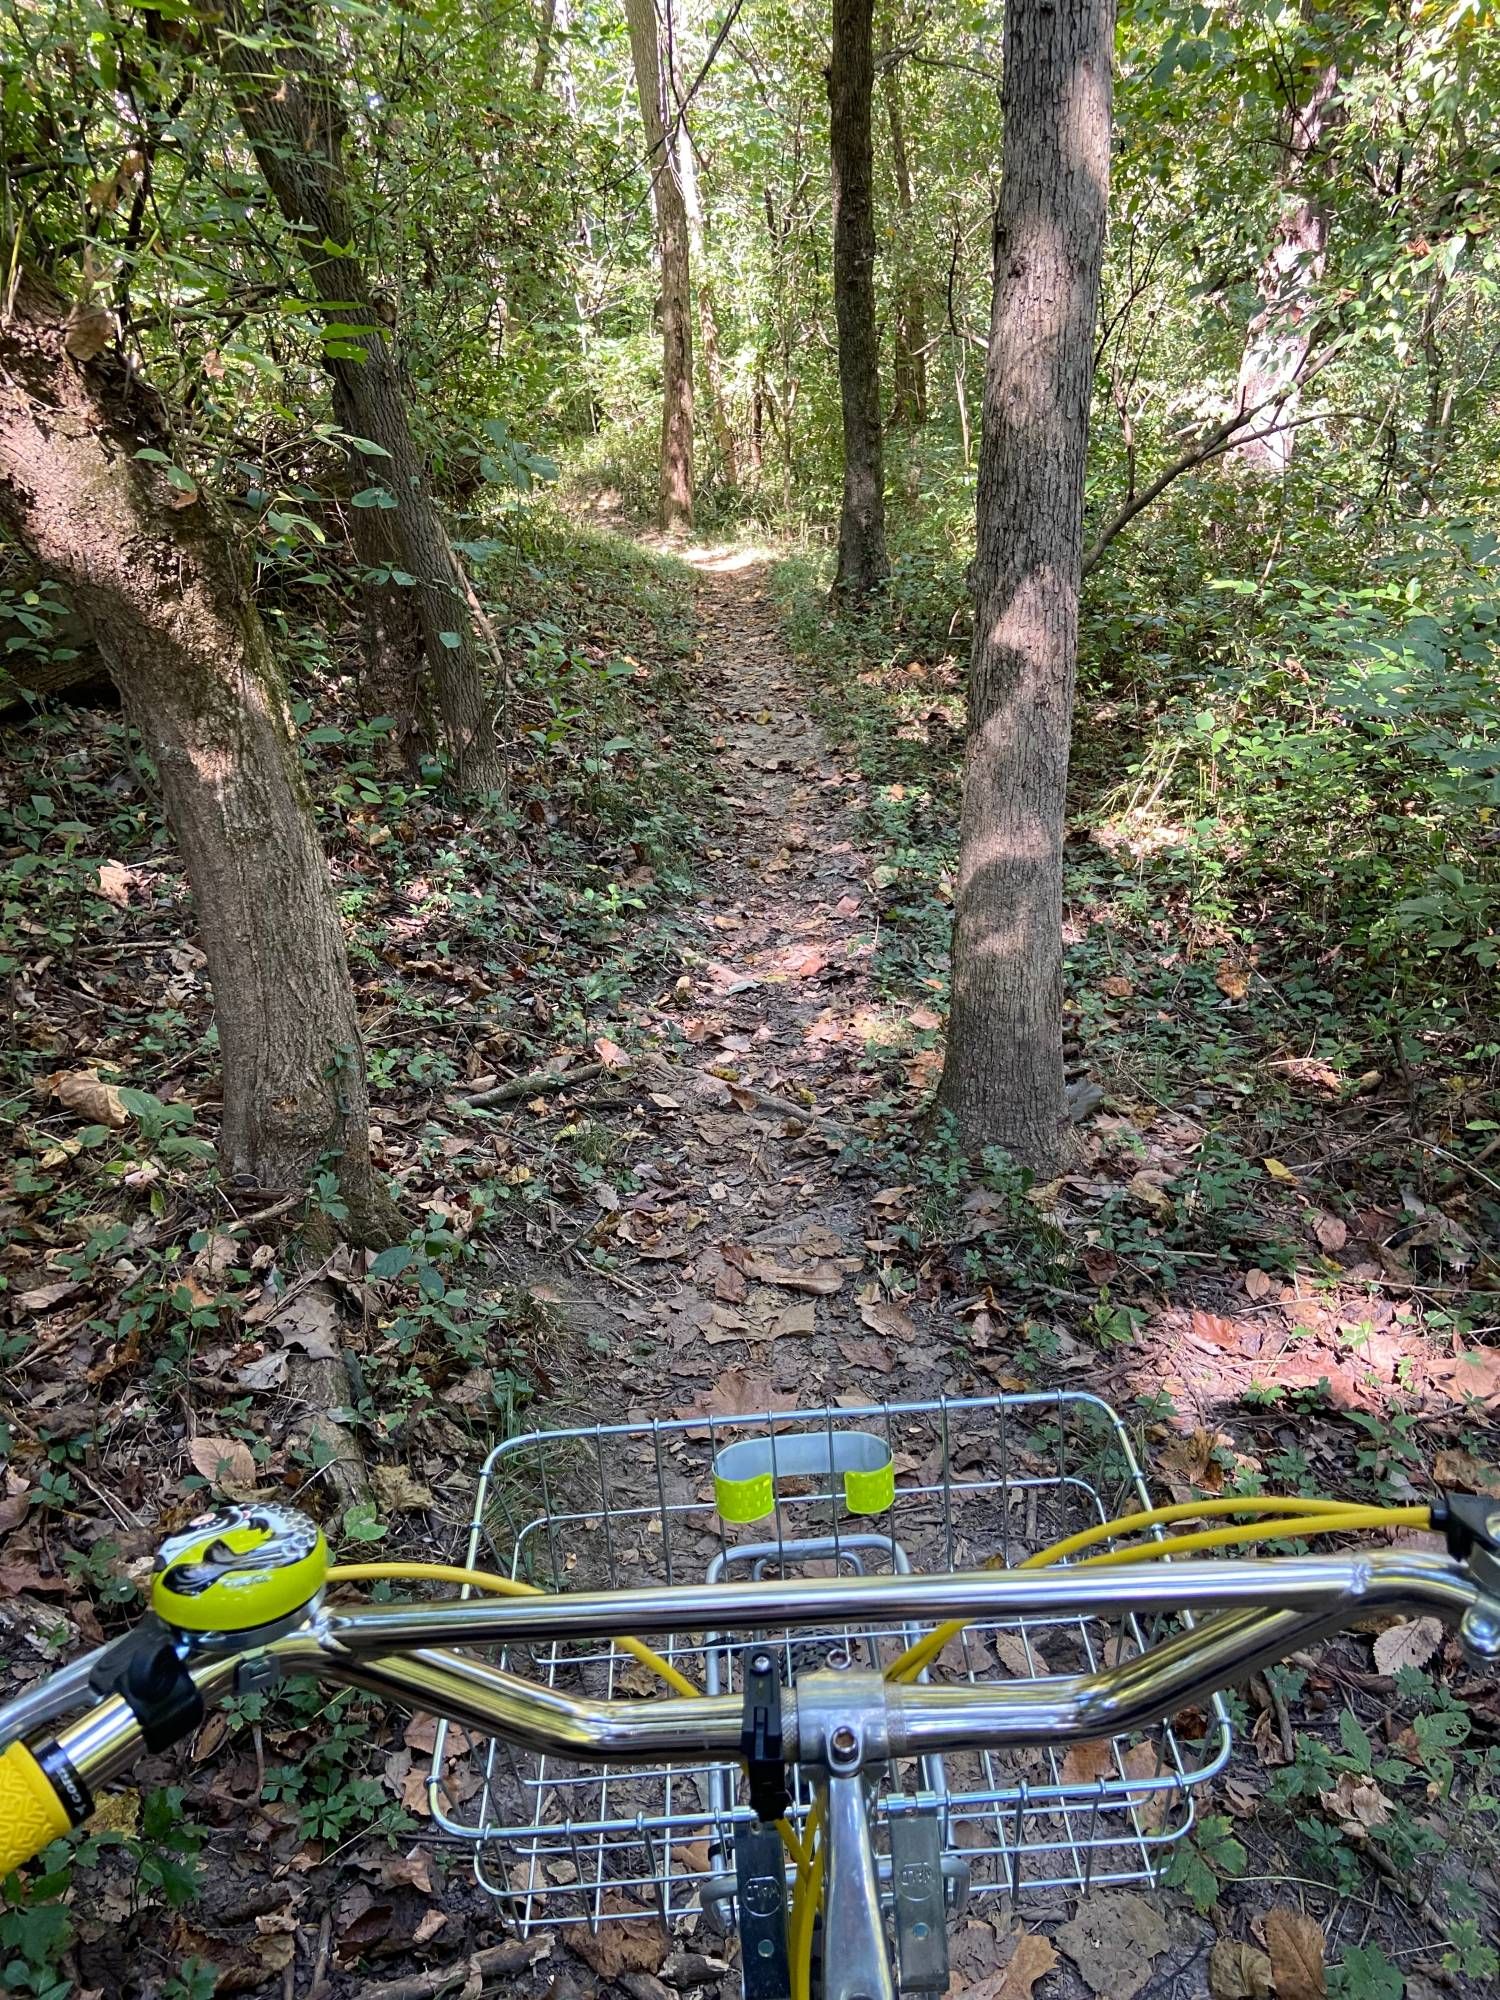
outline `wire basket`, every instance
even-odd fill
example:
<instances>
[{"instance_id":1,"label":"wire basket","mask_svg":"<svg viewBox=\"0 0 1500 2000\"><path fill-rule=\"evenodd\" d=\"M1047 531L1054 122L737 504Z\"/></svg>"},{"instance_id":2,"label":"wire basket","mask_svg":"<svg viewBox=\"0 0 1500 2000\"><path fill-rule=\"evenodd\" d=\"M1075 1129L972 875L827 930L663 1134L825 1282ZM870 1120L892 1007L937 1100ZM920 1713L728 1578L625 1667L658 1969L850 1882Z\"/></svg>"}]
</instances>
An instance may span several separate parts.
<instances>
[{"instance_id":1,"label":"wire basket","mask_svg":"<svg viewBox=\"0 0 1500 2000\"><path fill-rule=\"evenodd\" d=\"M1076 1531L1152 1504L1121 1419L1094 1395L1064 1391L572 1429L517 1437L492 1451L479 1484L468 1558L554 1592L744 1579L968 1570L995 1558L1010 1565ZM751 1817L737 1764L629 1770L580 1765L466 1737L445 1725L435 1741L433 1800L444 1831L475 1843L479 1883L507 1902L520 1928L657 1916L666 1924L697 1911L723 1921L732 1895L734 1825ZM887 1875L891 1821L917 1809L940 1815L949 1898L1151 1883L1193 1821L1193 1790L1222 1770L1230 1750L1229 1713L1220 1698L1151 1731L1105 1743L894 1761L883 1769L870 1821ZM1022 1617L972 1623L930 1669L934 1682L1037 1680L1097 1670L1148 1650L1184 1620ZM770 1515L739 1527L723 1518L712 1475L726 1447L752 1439L774 1450L816 1431L833 1443L851 1431L874 1433L888 1445L895 1492L878 1516L850 1513L840 1481L828 1475L779 1479ZM658 1681L625 1651L604 1642L550 1641L495 1650L508 1670L577 1696L666 1696ZM918 1627L845 1625L754 1635L777 1654L784 1683L840 1655L858 1667L885 1667L921 1633ZM677 1633L651 1642L706 1693L736 1692L747 1634ZM791 1820L802 1823L812 1802L811 1780L794 1769Z\"/></svg>"}]
</instances>

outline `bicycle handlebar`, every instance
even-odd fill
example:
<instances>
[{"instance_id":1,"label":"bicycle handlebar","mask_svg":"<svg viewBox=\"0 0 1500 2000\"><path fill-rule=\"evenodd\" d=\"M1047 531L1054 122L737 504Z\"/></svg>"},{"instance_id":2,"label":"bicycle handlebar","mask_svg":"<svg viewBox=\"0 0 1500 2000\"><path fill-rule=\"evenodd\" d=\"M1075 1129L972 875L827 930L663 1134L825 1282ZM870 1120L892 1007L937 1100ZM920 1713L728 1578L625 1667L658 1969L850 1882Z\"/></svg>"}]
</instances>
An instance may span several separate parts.
<instances>
[{"instance_id":1,"label":"bicycle handlebar","mask_svg":"<svg viewBox=\"0 0 1500 2000\"><path fill-rule=\"evenodd\" d=\"M528 1748L591 1762L652 1763L738 1757L743 1714L738 1695L597 1701L573 1696L439 1645L618 1638L627 1632L743 1632L826 1623L831 1607L851 1622L1207 1611L1213 1614L1134 1658L1098 1672L1019 1682L953 1686L877 1682L869 1697L893 1757L1107 1737L1144 1727L1371 1611L1428 1611L1456 1623L1487 1602L1465 1565L1451 1557L1383 1549L1353 1556L1182 1562L1107 1570L984 1571L948 1575L797 1579L438 1604L331 1607L316 1601L293 1627L228 1644L180 1635L182 1661L204 1704L296 1676L354 1686ZM93 1790L131 1768L146 1738L128 1702L112 1694L42 1745L13 1742L0 1758L0 1877L92 1812ZM80 1699L88 1687L79 1662L0 1710L0 1742ZM797 1689L784 1694L785 1756L799 1756Z\"/></svg>"}]
</instances>

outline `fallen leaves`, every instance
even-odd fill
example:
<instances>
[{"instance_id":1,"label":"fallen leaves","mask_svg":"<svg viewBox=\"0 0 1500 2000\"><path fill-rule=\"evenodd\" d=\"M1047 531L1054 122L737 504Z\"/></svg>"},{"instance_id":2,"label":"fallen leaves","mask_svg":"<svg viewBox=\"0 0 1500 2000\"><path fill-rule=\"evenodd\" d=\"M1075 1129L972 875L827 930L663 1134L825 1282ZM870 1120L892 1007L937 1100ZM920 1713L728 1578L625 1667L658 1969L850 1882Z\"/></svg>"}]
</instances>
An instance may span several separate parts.
<instances>
[{"instance_id":1,"label":"fallen leaves","mask_svg":"<svg viewBox=\"0 0 1500 2000\"><path fill-rule=\"evenodd\" d=\"M1214 1944L1209 1957L1208 1978L1211 2000L1268 2000L1272 1992L1272 1963L1269 1955L1243 1940L1222 1937Z\"/></svg>"},{"instance_id":2,"label":"fallen leaves","mask_svg":"<svg viewBox=\"0 0 1500 2000\"><path fill-rule=\"evenodd\" d=\"M256 1484L256 1465L249 1446L239 1439L205 1434L194 1439L189 1448L189 1457L195 1470L212 1485L226 1492L253 1490Z\"/></svg>"},{"instance_id":3,"label":"fallen leaves","mask_svg":"<svg viewBox=\"0 0 1500 2000\"><path fill-rule=\"evenodd\" d=\"M1274 1905L1265 1915L1264 1930L1277 2000L1323 2000L1326 1992L1324 1928L1305 1914L1286 1905Z\"/></svg>"},{"instance_id":4,"label":"fallen leaves","mask_svg":"<svg viewBox=\"0 0 1500 2000\"><path fill-rule=\"evenodd\" d=\"M906 1312L892 1301L879 1299L861 1303L860 1316L862 1323L872 1331L887 1339L908 1340L916 1337L916 1327Z\"/></svg>"},{"instance_id":5,"label":"fallen leaves","mask_svg":"<svg viewBox=\"0 0 1500 2000\"><path fill-rule=\"evenodd\" d=\"M1348 1242L1348 1228L1342 1219L1328 1213L1319 1213L1313 1222L1313 1232L1320 1246L1330 1253L1342 1250Z\"/></svg>"},{"instance_id":6,"label":"fallen leaves","mask_svg":"<svg viewBox=\"0 0 1500 2000\"><path fill-rule=\"evenodd\" d=\"M845 1281L845 1272L841 1265L831 1260L819 1260L808 1266L794 1267L780 1264L773 1258L753 1254L745 1260L744 1269L747 1276L758 1281L817 1296L830 1296L841 1289Z\"/></svg>"},{"instance_id":7,"label":"fallen leaves","mask_svg":"<svg viewBox=\"0 0 1500 2000\"><path fill-rule=\"evenodd\" d=\"M1438 1486L1500 1498L1500 1469L1461 1449L1452 1448L1438 1451L1433 1462L1433 1478Z\"/></svg>"},{"instance_id":8,"label":"fallen leaves","mask_svg":"<svg viewBox=\"0 0 1500 2000\"><path fill-rule=\"evenodd\" d=\"M1393 1676L1404 1667L1420 1668L1426 1664L1440 1648L1444 1639L1444 1626L1436 1617L1424 1617L1390 1626L1376 1637L1373 1650L1375 1667L1381 1675Z\"/></svg>"},{"instance_id":9,"label":"fallen leaves","mask_svg":"<svg viewBox=\"0 0 1500 2000\"><path fill-rule=\"evenodd\" d=\"M1154 1906L1143 1897L1129 1893L1098 1894L1085 1901L1072 1921L1056 1930L1055 1941L1077 1967L1087 1987L1102 2000L1131 2000L1147 1984L1154 1959L1165 1951L1170 1941L1166 1925Z\"/></svg>"},{"instance_id":10,"label":"fallen leaves","mask_svg":"<svg viewBox=\"0 0 1500 2000\"><path fill-rule=\"evenodd\" d=\"M107 860L100 865L98 872L99 892L104 898L118 907L123 908L129 904L131 886L135 878L135 871L116 860Z\"/></svg>"},{"instance_id":11,"label":"fallen leaves","mask_svg":"<svg viewBox=\"0 0 1500 2000\"><path fill-rule=\"evenodd\" d=\"M1356 1839L1364 1839L1373 1827L1384 1825L1390 1820L1390 1801L1375 1781L1350 1771L1343 1771L1333 1789L1319 1793L1320 1803L1345 1833Z\"/></svg>"},{"instance_id":12,"label":"fallen leaves","mask_svg":"<svg viewBox=\"0 0 1500 2000\"><path fill-rule=\"evenodd\" d=\"M128 1114L116 1086L105 1083L93 1069L54 1073L48 1080L51 1098L87 1121L121 1130L128 1123Z\"/></svg>"},{"instance_id":13,"label":"fallen leaves","mask_svg":"<svg viewBox=\"0 0 1500 2000\"><path fill-rule=\"evenodd\" d=\"M584 1960L601 1980L614 1980L627 1973L656 1973L670 1951L670 1940L658 1921L634 1923L603 1921L595 1931L583 1926L570 1926L564 1938L570 1951ZM616 1891L602 1897L601 1915L607 1919L624 1917L653 1918L655 1913L631 1903Z\"/></svg>"},{"instance_id":14,"label":"fallen leaves","mask_svg":"<svg viewBox=\"0 0 1500 2000\"><path fill-rule=\"evenodd\" d=\"M971 1984L954 1989L964 2000L1032 2000L1035 1985L1058 1965L1059 1953L1043 1934L1023 1930L1017 1935L1010 1955L1003 1965Z\"/></svg>"}]
</instances>

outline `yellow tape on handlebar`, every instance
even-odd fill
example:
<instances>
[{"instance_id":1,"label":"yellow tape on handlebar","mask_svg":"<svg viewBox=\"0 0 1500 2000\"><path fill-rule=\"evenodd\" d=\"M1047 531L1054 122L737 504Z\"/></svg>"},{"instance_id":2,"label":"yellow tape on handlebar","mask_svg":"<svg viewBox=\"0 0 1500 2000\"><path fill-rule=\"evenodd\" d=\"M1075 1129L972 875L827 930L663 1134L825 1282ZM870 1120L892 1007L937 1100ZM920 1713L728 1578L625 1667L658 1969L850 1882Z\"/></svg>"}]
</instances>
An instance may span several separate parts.
<instances>
[{"instance_id":1,"label":"yellow tape on handlebar","mask_svg":"<svg viewBox=\"0 0 1500 2000\"><path fill-rule=\"evenodd\" d=\"M875 1433L855 1430L836 1432L818 1430L744 1439L724 1447L714 1458L713 1475L716 1508L724 1522L739 1525L763 1519L774 1512L778 1483L795 1477L841 1481L845 1506L852 1515L877 1515L891 1508L895 1495L894 1465L889 1445Z\"/></svg>"},{"instance_id":2,"label":"yellow tape on handlebar","mask_svg":"<svg viewBox=\"0 0 1500 2000\"><path fill-rule=\"evenodd\" d=\"M19 1742L11 1744L0 1757L0 1879L37 1855L55 1839L71 1830L73 1822L62 1798L31 1751Z\"/></svg>"}]
</instances>

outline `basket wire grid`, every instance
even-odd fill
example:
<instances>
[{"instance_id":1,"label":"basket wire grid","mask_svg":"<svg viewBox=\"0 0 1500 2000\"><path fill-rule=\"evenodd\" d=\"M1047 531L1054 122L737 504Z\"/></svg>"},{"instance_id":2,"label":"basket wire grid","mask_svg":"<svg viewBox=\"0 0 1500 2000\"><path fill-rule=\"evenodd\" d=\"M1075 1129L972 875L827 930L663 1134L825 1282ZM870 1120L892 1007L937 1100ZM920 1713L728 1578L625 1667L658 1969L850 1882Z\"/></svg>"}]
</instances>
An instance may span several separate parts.
<instances>
[{"instance_id":1,"label":"basket wire grid","mask_svg":"<svg viewBox=\"0 0 1500 2000\"><path fill-rule=\"evenodd\" d=\"M493 1450L479 1484L468 1558L554 1592L770 1577L973 1570L993 1558L1010 1565L1064 1537L1152 1503L1122 1423L1109 1405L1088 1393L1060 1391L572 1429L517 1437ZM666 1924L700 1909L723 1921L732 1894L734 1825L751 1817L737 1764L624 1769L576 1764L494 1743L479 1746L445 1725L435 1741L433 1798L440 1827L475 1844L478 1882L507 1903L520 1928L658 1915ZM1055 1746L891 1762L877 1774L870 1818L881 1868L889 1875L889 1823L903 1811L938 1814L951 1898L1150 1883L1193 1822L1193 1790L1222 1770L1231 1748L1228 1711L1219 1697L1169 1726L1065 1753ZM851 1428L876 1432L888 1442L895 1470L895 1501L879 1518L850 1515L831 1477L781 1480L770 1517L735 1528L716 1512L711 1468L729 1443ZM1183 1620L1020 1616L972 1623L931 1667L934 1682L1037 1680L1095 1670L1147 1651ZM821 1628L744 1633L680 1632L651 1643L705 1692L738 1691L744 1648L773 1649L785 1684L838 1656L857 1667L883 1668L919 1634L918 1627L837 1623ZM643 1666L610 1642L555 1641L494 1650L506 1669L577 1696L670 1696ZM801 1826L813 1800L811 1780L793 1767L791 1820Z\"/></svg>"}]
</instances>

